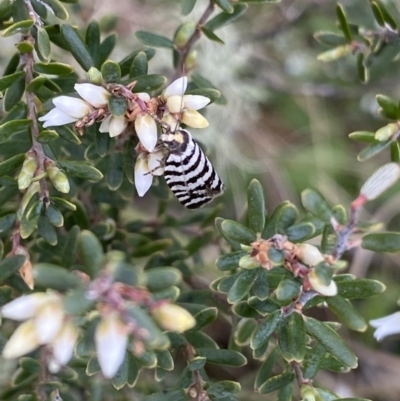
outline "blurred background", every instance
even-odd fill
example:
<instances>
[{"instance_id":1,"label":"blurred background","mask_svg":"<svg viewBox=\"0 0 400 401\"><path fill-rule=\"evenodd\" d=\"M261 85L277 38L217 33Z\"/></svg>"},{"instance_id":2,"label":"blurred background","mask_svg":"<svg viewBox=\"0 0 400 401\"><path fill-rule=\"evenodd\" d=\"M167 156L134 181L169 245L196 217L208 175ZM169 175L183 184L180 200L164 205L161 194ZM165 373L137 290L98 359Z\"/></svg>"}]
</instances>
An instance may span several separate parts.
<instances>
[{"instance_id":1,"label":"blurred background","mask_svg":"<svg viewBox=\"0 0 400 401\"><path fill-rule=\"evenodd\" d=\"M376 113L375 94L383 94L398 100L400 85L399 64L391 61L396 52L386 49L371 67L370 82L364 86L358 81L355 57L351 55L330 63L317 62L317 55L328 49L313 38L316 31L338 31L335 12L336 2L331 0L283 0L277 4L249 4L249 11L233 24L219 30L218 35L226 44L222 45L203 38L194 46L198 53L196 72L207 78L225 96L226 104L212 104L205 112L211 126L204 130L193 130L193 134L205 148L228 189L222 199L225 205L221 216L241 219L246 209L246 187L252 178L258 178L264 186L268 210L272 210L282 201L288 199L300 207L300 192L309 187L317 189L333 204L342 203L347 209L364 181L376 168L390 160L389 150L363 163L356 160L362 145L349 139L348 134L358 130L374 131L386 123ZM77 5L67 5L72 23L84 28L93 19L100 21L104 34L114 32L118 35L117 46L110 58L118 61L142 46L133 34L139 30L148 31L172 38L180 23L191 20L197 21L209 2L198 0L194 11L182 19L179 1L163 0L83 0ZM393 337L377 344L370 330L366 333L347 333L343 334L360 358L360 368L348 375L320 374L317 378L318 383L344 396L362 396L376 400L399 401L400 345L399 338ZM356 250L347 255L350 273L380 280L387 286L387 291L380 297L354 304L368 320L396 312L399 295L400 261L398 255L376 255L364 250ZM362 216L364 220L381 222L389 229L400 230L400 194L398 185L367 206ZM350 21L370 29L377 29L369 4L364 0L341 0ZM174 74L171 53L168 49L157 49L156 56L150 61L149 73L163 74L170 80ZM254 370L251 365L228 373L250 385L242 400L270 400L269 395L260 396L251 391ZM211 251L204 259L206 265L201 272L205 280L211 280L219 275L214 266L216 254ZM4 62L14 50L15 37L1 39L0 72L4 69ZM400 22L400 1L384 2L394 11ZM63 61L63 51L54 45L54 57ZM145 208L151 203L147 198L137 204ZM76 72L84 79L84 72L77 65ZM218 333L221 327L210 326ZM222 326L222 331L229 330L229 326Z\"/></svg>"}]
</instances>

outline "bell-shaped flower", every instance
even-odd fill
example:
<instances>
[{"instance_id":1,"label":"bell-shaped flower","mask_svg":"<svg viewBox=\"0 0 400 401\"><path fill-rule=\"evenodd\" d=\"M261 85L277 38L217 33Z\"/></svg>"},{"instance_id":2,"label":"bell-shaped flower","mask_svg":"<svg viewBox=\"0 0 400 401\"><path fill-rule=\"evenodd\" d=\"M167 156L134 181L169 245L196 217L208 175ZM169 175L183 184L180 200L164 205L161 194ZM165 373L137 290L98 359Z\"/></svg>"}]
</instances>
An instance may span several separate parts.
<instances>
[{"instance_id":1,"label":"bell-shaped flower","mask_svg":"<svg viewBox=\"0 0 400 401\"><path fill-rule=\"evenodd\" d=\"M370 320L370 325L376 329L374 333L374 337L379 341L388 336L395 334L400 333L400 312L396 312L392 314L378 319Z\"/></svg>"},{"instance_id":2,"label":"bell-shaped flower","mask_svg":"<svg viewBox=\"0 0 400 401\"><path fill-rule=\"evenodd\" d=\"M37 333L35 329L35 325L32 320L28 320L20 325L14 332L6 344L3 350L2 356L6 359L14 359L31 352L36 349L39 345L39 340L37 337Z\"/></svg>"},{"instance_id":3,"label":"bell-shaped flower","mask_svg":"<svg viewBox=\"0 0 400 401\"><path fill-rule=\"evenodd\" d=\"M100 124L99 130L102 134L108 132L110 137L115 137L119 135L124 131L128 124L128 121L124 118L126 117L118 117L110 115Z\"/></svg>"},{"instance_id":4,"label":"bell-shaped flower","mask_svg":"<svg viewBox=\"0 0 400 401\"><path fill-rule=\"evenodd\" d=\"M197 110L204 108L210 101L210 99L204 96L198 95L183 95L187 87L187 77L181 77L169 85L162 94L162 96L166 103L166 112L171 114L176 121L179 119L188 126L195 128L204 128L208 126L208 122Z\"/></svg>"},{"instance_id":5,"label":"bell-shaped flower","mask_svg":"<svg viewBox=\"0 0 400 401\"><path fill-rule=\"evenodd\" d=\"M164 156L161 151L157 151L147 154L142 152L138 157L135 166L135 171L134 175L135 181L135 186L139 196L142 197L144 196L152 185L153 177L154 176L162 175L164 170L162 164Z\"/></svg>"},{"instance_id":6,"label":"bell-shaped flower","mask_svg":"<svg viewBox=\"0 0 400 401\"><path fill-rule=\"evenodd\" d=\"M101 320L96 329L95 336L96 351L99 364L103 373L106 378L111 378L116 374L124 359L128 340L128 331L126 326L122 321L117 313L114 312L103 318Z\"/></svg>"},{"instance_id":7,"label":"bell-shaped flower","mask_svg":"<svg viewBox=\"0 0 400 401\"><path fill-rule=\"evenodd\" d=\"M81 99L72 97L65 96L61 96L53 99L53 103L56 107L52 109L49 113L39 118L39 121L44 121L43 127L45 128L51 126L59 126L75 122L89 114L91 110L90 104Z\"/></svg>"},{"instance_id":8,"label":"bell-shaped flower","mask_svg":"<svg viewBox=\"0 0 400 401\"><path fill-rule=\"evenodd\" d=\"M140 141L143 146L147 151L152 152L155 147L157 143L157 126L155 121L150 115L146 114L139 114L135 120L135 129Z\"/></svg>"},{"instance_id":9,"label":"bell-shaped flower","mask_svg":"<svg viewBox=\"0 0 400 401\"><path fill-rule=\"evenodd\" d=\"M81 84L74 84L74 88L82 98L96 108L100 108L106 106L111 95L106 89L101 86L95 85L88 83Z\"/></svg>"},{"instance_id":10,"label":"bell-shaped flower","mask_svg":"<svg viewBox=\"0 0 400 401\"><path fill-rule=\"evenodd\" d=\"M336 296L338 291L336 283L333 279L327 286L320 277L316 274L314 269L312 269L308 275L308 280L311 287L314 290L320 294L324 296Z\"/></svg>"},{"instance_id":11,"label":"bell-shaped flower","mask_svg":"<svg viewBox=\"0 0 400 401\"><path fill-rule=\"evenodd\" d=\"M34 321L37 337L39 341L39 344L47 344L53 340L59 332L63 324L64 318L64 311L61 302L49 302L39 308L34 318Z\"/></svg>"},{"instance_id":12,"label":"bell-shaped flower","mask_svg":"<svg viewBox=\"0 0 400 401\"><path fill-rule=\"evenodd\" d=\"M56 295L52 293L35 293L19 297L8 303L4 305L1 309L1 315L6 318L14 320L21 321L29 319L34 316L39 308L55 299Z\"/></svg>"},{"instance_id":13,"label":"bell-shaped flower","mask_svg":"<svg viewBox=\"0 0 400 401\"><path fill-rule=\"evenodd\" d=\"M65 365L71 358L73 354L75 344L78 338L78 331L76 327L71 322L67 321L63 326L60 331L55 338L51 343L53 357L57 363L61 365Z\"/></svg>"}]
</instances>

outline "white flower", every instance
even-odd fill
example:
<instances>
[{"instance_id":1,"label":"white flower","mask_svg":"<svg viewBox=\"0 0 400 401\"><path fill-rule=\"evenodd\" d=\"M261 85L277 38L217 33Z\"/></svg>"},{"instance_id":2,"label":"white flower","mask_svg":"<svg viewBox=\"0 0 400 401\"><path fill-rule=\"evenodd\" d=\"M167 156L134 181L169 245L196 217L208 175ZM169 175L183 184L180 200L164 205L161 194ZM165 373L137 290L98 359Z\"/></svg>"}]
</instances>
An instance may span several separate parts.
<instances>
[{"instance_id":1,"label":"white flower","mask_svg":"<svg viewBox=\"0 0 400 401\"><path fill-rule=\"evenodd\" d=\"M197 110L205 107L210 101L207 97L199 95L183 95L187 87L187 77L181 77L169 85L162 94L164 100L166 101L167 113L170 113L176 122L180 118L182 122L191 127L196 128L204 128L208 126L208 122ZM173 115L178 114L176 117Z\"/></svg>"},{"instance_id":2,"label":"white flower","mask_svg":"<svg viewBox=\"0 0 400 401\"><path fill-rule=\"evenodd\" d=\"M318 264L319 263L324 261L324 258L318 248L310 244L306 243L300 243L302 244L297 244L298 258L304 263L309 266L314 266Z\"/></svg>"},{"instance_id":3,"label":"white flower","mask_svg":"<svg viewBox=\"0 0 400 401\"><path fill-rule=\"evenodd\" d=\"M90 104L81 99L65 96L61 96L53 99L53 103L56 107L52 109L49 113L39 118L39 121L44 121L43 127L45 128L51 126L59 126L71 123L76 121L86 116L91 112Z\"/></svg>"},{"instance_id":4,"label":"white flower","mask_svg":"<svg viewBox=\"0 0 400 401\"><path fill-rule=\"evenodd\" d=\"M155 175L162 175L163 173L162 161L164 157L163 153L161 151L157 151L148 154L144 153L140 154L137 159L135 166L135 186L139 196L142 198L152 185L153 177Z\"/></svg>"},{"instance_id":5,"label":"white flower","mask_svg":"<svg viewBox=\"0 0 400 401\"><path fill-rule=\"evenodd\" d=\"M88 83L84 83L82 84L74 84L74 88L82 98L96 108L104 107L107 104L110 97L110 93L106 89L101 86L95 85Z\"/></svg>"},{"instance_id":6,"label":"white flower","mask_svg":"<svg viewBox=\"0 0 400 401\"><path fill-rule=\"evenodd\" d=\"M177 305L168 303L162 303L152 309L151 313L153 317L162 328L168 331L177 332L181 333L194 327L196 323L195 318L185 309Z\"/></svg>"},{"instance_id":7,"label":"white flower","mask_svg":"<svg viewBox=\"0 0 400 401\"><path fill-rule=\"evenodd\" d=\"M128 340L128 332L125 324L121 320L117 313L112 313L101 320L96 329L95 336L96 351L99 364L103 373L106 378L111 378L116 374L124 359Z\"/></svg>"},{"instance_id":8,"label":"white flower","mask_svg":"<svg viewBox=\"0 0 400 401\"><path fill-rule=\"evenodd\" d=\"M374 337L379 341L388 336L393 334L400 333L400 312L396 312L392 314L378 319L370 320L370 325L376 329L374 333Z\"/></svg>"},{"instance_id":9,"label":"white flower","mask_svg":"<svg viewBox=\"0 0 400 401\"><path fill-rule=\"evenodd\" d=\"M53 356L56 361L61 365L65 365L72 357L75 344L78 338L78 331L74 325L70 322L67 322L62 328L55 339L51 342Z\"/></svg>"},{"instance_id":10,"label":"white flower","mask_svg":"<svg viewBox=\"0 0 400 401\"><path fill-rule=\"evenodd\" d=\"M146 114L141 114L136 117L135 122L135 129L140 141L144 148L150 152L152 152L156 145L157 141L157 126L155 121L150 115Z\"/></svg>"},{"instance_id":11,"label":"white flower","mask_svg":"<svg viewBox=\"0 0 400 401\"><path fill-rule=\"evenodd\" d=\"M52 341L53 341L56 336L60 330L62 326L64 318L64 311L60 302L49 302L39 308L34 318L36 333L38 339L40 344L47 344Z\"/></svg>"},{"instance_id":12,"label":"white flower","mask_svg":"<svg viewBox=\"0 0 400 401\"><path fill-rule=\"evenodd\" d=\"M126 117L118 117L110 115L100 124L99 131L102 133L109 132L109 136L111 137L115 137L121 134L124 130L128 124L128 121L124 118Z\"/></svg>"}]
</instances>

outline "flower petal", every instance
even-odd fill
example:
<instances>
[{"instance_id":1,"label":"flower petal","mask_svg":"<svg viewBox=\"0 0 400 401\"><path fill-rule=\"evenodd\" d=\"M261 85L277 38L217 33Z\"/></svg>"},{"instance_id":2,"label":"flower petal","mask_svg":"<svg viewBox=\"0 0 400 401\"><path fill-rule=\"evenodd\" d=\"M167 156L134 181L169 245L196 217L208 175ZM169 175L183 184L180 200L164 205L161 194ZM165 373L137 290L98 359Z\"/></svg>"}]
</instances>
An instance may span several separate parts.
<instances>
[{"instance_id":1,"label":"flower petal","mask_svg":"<svg viewBox=\"0 0 400 401\"><path fill-rule=\"evenodd\" d=\"M52 346L52 351L54 359L60 364L63 365L67 364L71 358L73 353L75 344L78 338L78 331L75 326L70 322L66 322L63 326L61 330L51 344Z\"/></svg>"},{"instance_id":2,"label":"flower petal","mask_svg":"<svg viewBox=\"0 0 400 401\"><path fill-rule=\"evenodd\" d=\"M20 321L28 319L34 316L39 307L49 302L51 295L46 293L36 293L28 295L21 296L6 304L1 308L1 315L4 317L15 320Z\"/></svg>"},{"instance_id":3,"label":"flower petal","mask_svg":"<svg viewBox=\"0 0 400 401\"><path fill-rule=\"evenodd\" d=\"M151 98L149 94L144 92L139 92L141 93L136 93L137 97L143 101L146 102L150 101Z\"/></svg>"},{"instance_id":4,"label":"flower petal","mask_svg":"<svg viewBox=\"0 0 400 401\"><path fill-rule=\"evenodd\" d=\"M196 323L195 318L185 309L177 305L168 303L163 303L153 308L151 312L153 317L159 324L162 328L168 331L179 332L183 332L192 328L193 328Z\"/></svg>"},{"instance_id":5,"label":"flower petal","mask_svg":"<svg viewBox=\"0 0 400 401\"><path fill-rule=\"evenodd\" d=\"M11 337L6 344L4 349L2 355L5 359L10 359L17 358L21 356L31 352L38 347L39 343L36 334L34 322L32 320L28 320L19 326L14 332Z\"/></svg>"},{"instance_id":6,"label":"flower petal","mask_svg":"<svg viewBox=\"0 0 400 401\"><path fill-rule=\"evenodd\" d=\"M170 126L171 130L174 131L178 129L179 127L179 121L171 114L167 112L165 112L163 116L162 121L163 121Z\"/></svg>"},{"instance_id":7,"label":"flower petal","mask_svg":"<svg viewBox=\"0 0 400 401\"><path fill-rule=\"evenodd\" d=\"M112 117L111 113L109 116L104 119L100 125L99 130L99 132L104 133L105 133L109 132L110 126L110 122Z\"/></svg>"},{"instance_id":8,"label":"flower petal","mask_svg":"<svg viewBox=\"0 0 400 401\"><path fill-rule=\"evenodd\" d=\"M110 137L114 137L120 135L124 130L128 124L128 121L124 118L126 117L118 117L112 116L109 125L109 135Z\"/></svg>"},{"instance_id":9,"label":"flower petal","mask_svg":"<svg viewBox=\"0 0 400 401\"><path fill-rule=\"evenodd\" d=\"M141 143L144 147L146 149L150 152L152 152L156 145L157 141L157 126L153 118L146 114L144 115L138 115L135 120L135 129Z\"/></svg>"},{"instance_id":10,"label":"flower petal","mask_svg":"<svg viewBox=\"0 0 400 401\"><path fill-rule=\"evenodd\" d=\"M103 373L106 378L111 378L115 375L122 363L125 356L128 337L126 327L119 317L117 313L113 313L101 320L96 329L95 335L96 351L99 364Z\"/></svg>"},{"instance_id":11,"label":"flower petal","mask_svg":"<svg viewBox=\"0 0 400 401\"><path fill-rule=\"evenodd\" d=\"M171 83L165 90L163 93L163 97L166 101L170 96L174 95L183 96L186 90L187 86L187 78L188 77L184 76L180 78Z\"/></svg>"},{"instance_id":12,"label":"flower petal","mask_svg":"<svg viewBox=\"0 0 400 401\"><path fill-rule=\"evenodd\" d=\"M36 334L39 344L46 344L52 341L61 329L63 323L64 317L64 310L59 302L49 302L39 308L36 315L34 319Z\"/></svg>"},{"instance_id":13,"label":"flower petal","mask_svg":"<svg viewBox=\"0 0 400 401\"><path fill-rule=\"evenodd\" d=\"M392 314L378 319L370 320L370 325L376 328L374 333L374 337L379 341L388 336L393 334L400 333L400 312L396 312Z\"/></svg>"},{"instance_id":14,"label":"flower petal","mask_svg":"<svg viewBox=\"0 0 400 401\"><path fill-rule=\"evenodd\" d=\"M185 110L182 114L182 122L188 126L194 128L204 128L208 127L209 124L206 118L204 117L198 112L194 110Z\"/></svg>"},{"instance_id":15,"label":"flower petal","mask_svg":"<svg viewBox=\"0 0 400 401\"><path fill-rule=\"evenodd\" d=\"M53 99L53 104L61 111L71 117L76 119L80 119L84 117L89 114L91 110L89 104L83 100L78 98L71 97L65 96L61 96Z\"/></svg>"},{"instance_id":16,"label":"flower petal","mask_svg":"<svg viewBox=\"0 0 400 401\"><path fill-rule=\"evenodd\" d=\"M40 121L46 121L43 125L44 128L51 126L59 126L71 123L77 121L78 119L70 116L64 113L60 110L56 108L53 108L53 109L43 116L38 119Z\"/></svg>"},{"instance_id":17,"label":"flower petal","mask_svg":"<svg viewBox=\"0 0 400 401\"><path fill-rule=\"evenodd\" d=\"M142 154L137 160L135 166L135 186L139 196L142 198L152 185L153 177L149 170L147 159Z\"/></svg>"},{"instance_id":18,"label":"flower petal","mask_svg":"<svg viewBox=\"0 0 400 401\"><path fill-rule=\"evenodd\" d=\"M95 85L88 83L81 84L74 84L74 88L77 92L84 100L88 102L93 106L97 108L107 105L108 101L110 97L110 93L106 89L101 86Z\"/></svg>"},{"instance_id":19,"label":"flower petal","mask_svg":"<svg viewBox=\"0 0 400 401\"><path fill-rule=\"evenodd\" d=\"M153 152L149 154L147 158L149 171L151 171L152 176L159 176L163 174L164 172L164 168L163 163L164 155L162 151L156 151L158 152Z\"/></svg>"},{"instance_id":20,"label":"flower petal","mask_svg":"<svg viewBox=\"0 0 400 401\"><path fill-rule=\"evenodd\" d=\"M183 103L183 96L173 95L167 99L166 106L169 112L173 114L180 113L183 108L184 104Z\"/></svg>"},{"instance_id":21,"label":"flower petal","mask_svg":"<svg viewBox=\"0 0 400 401\"><path fill-rule=\"evenodd\" d=\"M184 106L185 108L191 110L198 110L203 108L208 104L210 103L210 99L204 96L198 95L185 95L183 96Z\"/></svg>"}]
</instances>

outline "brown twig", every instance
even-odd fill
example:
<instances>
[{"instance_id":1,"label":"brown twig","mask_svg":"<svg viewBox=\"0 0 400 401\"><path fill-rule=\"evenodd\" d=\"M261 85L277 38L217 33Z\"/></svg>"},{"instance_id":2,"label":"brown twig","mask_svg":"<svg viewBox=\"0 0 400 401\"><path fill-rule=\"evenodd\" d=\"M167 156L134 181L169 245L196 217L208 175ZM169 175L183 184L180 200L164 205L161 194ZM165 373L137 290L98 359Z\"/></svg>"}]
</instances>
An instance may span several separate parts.
<instances>
[{"instance_id":1,"label":"brown twig","mask_svg":"<svg viewBox=\"0 0 400 401\"><path fill-rule=\"evenodd\" d=\"M175 80L182 76L186 75L185 66L185 62L187 57L195 42L200 39L201 35L201 29L204 25L213 12L215 6L213 0L210 1L202 16L200 18L196 25L196 29L195 31L188 41L185 46L177 50L179 54L179 58L177 66L173 80Z\"/></svg>"}]
</instances>

